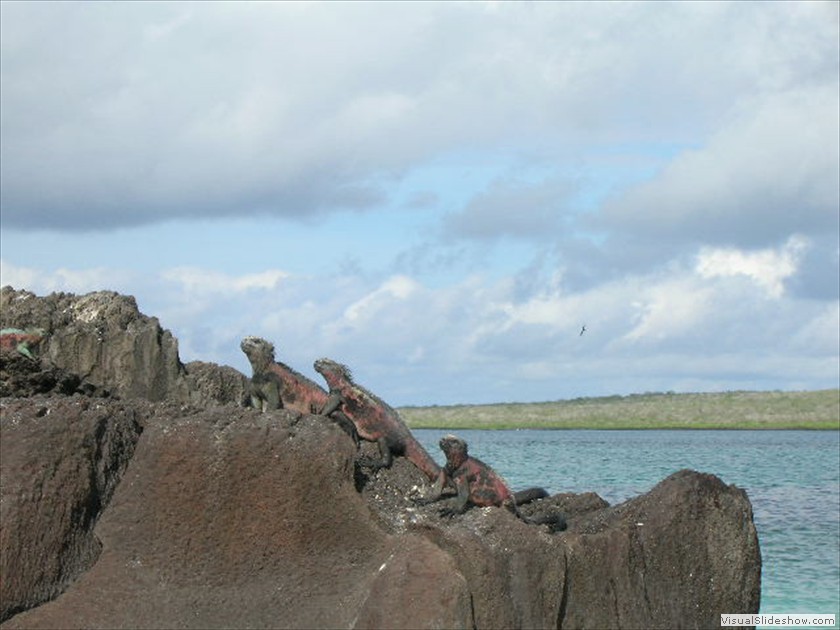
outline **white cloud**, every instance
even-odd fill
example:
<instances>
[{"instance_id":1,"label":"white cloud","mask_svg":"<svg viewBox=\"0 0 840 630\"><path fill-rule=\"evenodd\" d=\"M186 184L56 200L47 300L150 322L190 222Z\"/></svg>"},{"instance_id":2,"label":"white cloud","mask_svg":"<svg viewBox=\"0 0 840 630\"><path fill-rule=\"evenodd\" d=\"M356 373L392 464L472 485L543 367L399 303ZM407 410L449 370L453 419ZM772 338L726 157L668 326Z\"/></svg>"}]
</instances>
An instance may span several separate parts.
<instances>
[{"instance_id":1,"label":"white cloud","mask_svg":"<svg viewBox=\"0 0 840 630\"><path fill-rule=\"evenodd\" d=\"M2 3L0 25L3 282L40 291L114 289L136 295L139 305L178 335L184 357L246 366L237 342L245 333L270 337L290 364L305 368L325 353L352 364L365 383L404 402L527 399L659 389L828 382L837 375L836 323L840 152L837 8L833 3L504 3L488 6L470 3ZM110 229L140 223L145 229Z\"/></svg>"},{"instance_id":2,"label":"white cloud","mask_svg":"<svg viewBox=\"0 0 840 630\"><path fill-rule=\"evenodd\" d=\"M639 323L623 337L630 341L650 340L660 341L675 337L680 337L697 331L699 323L707 318L711 305L712 292L707 288L698 287L688 279L667 280L653 287L647 287L634 305L639 314Z\"/></svg>"},{"instance_id":3,"label":"white cloud","mask_svg":"<svg viewBox=\"0 0 840 630\"><path fill-rule=\"evenodd\" d=\"M183 31L184 28L193 18L192 12L186 11L175 17L158 22L152 22L142 30L145 38L154 41L170 37L178 31Z\"/></svg>"},{"instance_id":4,"label":"white cloud","mask_svg":"<svg viewBox=\"0 0 840 630\"><path fill-rule=\"evenodd\" d=\"M303 277L272 272L222 277L198 269L170 271L155 277L132 276L122 291L135 295L143 311L156 317L178 337L183 360L208 360L249 369L237 346L243 335L256 334L271 339L278 349L278 358L315 377L310 365L318 356L330 356L351 365L361 381L393 404L555 399L585 395L685 389L828 387L839 377L838 353L839 304L800 300L786 293L769 300L767 287L746 272L703 274L699 269L675 264L656 273L630 276L583 291L569 291L560 280L547 289L520 297L514 282L473 276L442 287L430 287L409 276L393 276L375 280L341 276ZM4 279L30 280L54 290L70 290L76 278L96 278L84 271L44 273L3 265ZM738 258L720 263L716 270L740 269L763 276ZM583 322L588 332L578 335ZM211 279L209 288L201 279Z\"/></svg>"},{"instance_id":5,"label":"white cloud","mask_svg":"<svg viewBox=\"0 0 840 630\"><path fill-rule=\"evenodd\" d=\"M770 297L779 298L784 294L785 286L784 282L798 271L800 258L808 246L808 240L800 236L796 235L789 238L785 245L778 249L764 249L756 251L745 251L734 248L703 248L697 258L696 271L704 278L710 278L732 276L746 276L765 289Z\"/></svg>"},{"instance_id":6,"label":"white cloud","mask_svg":"<svg viewBox=\"0 0 840 630\"><path fill-rule=\"evenodd\" d=\"M570 214L570 205L576 187L574 183L560 178L549 178L535 183L504 178L495 180L482 192L469 201L464 208L447 216L444 225L446 232L457 237L477 239L493 239L507 237L539 240L555 238L564 225L564 215Z\"/></svg>"},{"instance_id":7,"label":"white cloud","mask_svg":"<svg viewBox=\"0 0 840 630\"><path fill-rule=\"evenodd\" d=\"M38 290L43 290L38 280L40 276L36 270L28 268L16 266L0 258L0 285L5 286L9 285L16 288L27 287Z\"/></svg>"},{"instance_id":8,"label":"white cloud","mask_svg":"<svg viewBox=\"0 0 840 630\"><path fill-rule=\"evenodd\" d=\"M164 271L161 275L162 279L179 285L187 292L199 295L241 293L256 290L271 290L275 288L284 280L288 278L290 274L280 270L269 270L252 274L245 274L237 276L191 267L180 267Z\"/></svg>"},{"instance_id":9,"label":"white cloud","mask_svg":"<svg viewBox=\"0 0 840 630\"><path fill-rule=\"evenodd\" d=\"M24 288L42 293L48 293L56 291L64 291L82 293L106 289L118 290L130 282L131 274L123 270L116 270L101 268L78 270L59 268L48 272L37 269L15 265L5 260L0 260L0 285L4 286L9 285L17 289Z\"/></svg>"},{"instance_id":10,"label":"white cloud","mask_svg":"<svg viewBox=\"0 0 840 630\"><path fill-rule=\"evenodd\" d=\"M344 320L355 323L364 319L369 320L379 310L388 306L389 301L398 300L403 301L411 297L418 289L417 283L407 276L400 275L389 278L379 287L347 307L344 312Z\"/></svg>"}]
</instances>

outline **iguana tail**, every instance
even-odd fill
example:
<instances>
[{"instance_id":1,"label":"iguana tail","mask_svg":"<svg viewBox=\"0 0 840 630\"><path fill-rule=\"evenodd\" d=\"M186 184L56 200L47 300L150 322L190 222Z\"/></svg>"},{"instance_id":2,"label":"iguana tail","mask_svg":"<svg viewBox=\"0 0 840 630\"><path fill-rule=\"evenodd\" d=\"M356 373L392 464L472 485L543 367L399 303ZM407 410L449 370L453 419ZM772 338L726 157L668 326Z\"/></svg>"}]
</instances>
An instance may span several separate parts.
<instances>
[{"instance_id":1,"label":"iguana tail","mask_svg":"<svg viewBox=\"0 0 840 630\"><path fill-rule=\"evenodd\" d=\"M405 457L421 470L432 482L436 481L440 475L441 469L438 465L419 443L411 439L406 445L405 452Z\"/></svg>"},{"instance_id":2,"label":"iguana tail","mask_svg":"<svg viewBox=\"0 0 840 630\"><path fill-rule=\"evenodd\" d=\"M520 514L520 518L527 523L535 525L548 525L551 533L567 530L567 523L565 517L561 514L549 514L532 517L526 517Z\"/></svg>"},{"instance_id":3,"label":"iguana tail","mask_svg":"<svg viewBox=\"0 0 840 630\"><path fill-rule=\"evenodd\" d=\"M537 487L533 487L513 493L515 504L520 505L539 499L545 498L549 496L548 492L545 489Z\"/></svg>"}]
</instances>

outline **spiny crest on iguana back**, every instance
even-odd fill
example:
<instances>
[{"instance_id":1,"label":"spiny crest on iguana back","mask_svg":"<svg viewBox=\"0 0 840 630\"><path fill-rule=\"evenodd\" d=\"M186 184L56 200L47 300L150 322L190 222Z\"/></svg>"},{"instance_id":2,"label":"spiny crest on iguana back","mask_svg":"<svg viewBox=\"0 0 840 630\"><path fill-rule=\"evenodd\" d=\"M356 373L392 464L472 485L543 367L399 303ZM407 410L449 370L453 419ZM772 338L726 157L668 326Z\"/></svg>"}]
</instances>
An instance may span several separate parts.
<instances>
[{"instance_id":1,"label":"spiny crest on iguana back","mask_svg":"<svg viewBox=\"0 0 840 630\"><path fill-rule=\"evenodd\" d=\"M270 369L271 365L277 366L295 377L298 381L313 389L323 391L323 388L314 381L291 367L287 364L277 360L275 356L275 349L272 343L260 337L254 336L245 336L240 345L241 350L244 352L251 362L253 368L254 366L250 350L259 350L262 354L266 364L260 367L264 369Z\"/></svg>"},{"instance_id":2,"label":"spiny crest on iguana back","mask_svg":"<svg viewBox=\"0 0 840 630\"><path fill-rule=\"evenodd\" d=\"M321 414L328 401L328 394L321 386L284 363L276 360L274 353L274 344L257 336L246 336L239 345L248 358L253 370L253 375L250 381L249 394L251 405L264 411L282 407L303 414ZM335 412L329 417L358 444L358 435L353 423L340 412Z\"/></svg>"},{"instance_id":3,"label":"spiny crest on iguana back","mask_svg":"<svg viewBox=\"0 0 840 630\"><path fill-rule=\"evenodd\" d=\"M383 407L393 411L393 408L380 398L364 387L354 381L351 369L346 365L327 358L320 358L315 363L315 370L321 372L323 367L337 374L343 379L347 381L348 385L358 390L377 404Z\"/></svg>"},{"instance_id":4,"label":"spiny crest on iguana back","mask_svg":"<svg viewBox=\"0 0 840 630\"><path fill-rule=\"evenodd\" d=\"M323 357L315 362L314 367L324 378L329 386L330 394L323 413L328 414L334 411L341 409L355 426L360 437L366 440L378 443L381 457L381 461L375 464L377 468L389 468L394 454L405 457L426 475L431 480L437 480L442 474L440 467L417 440L396 411L386 403L363 387L354 382L347 366Z\"/></svg>"},{"instance_id":5,"label":"spiny crest on iguana back","mask_svg":"<svg viewBox=\"0 0 840 630\"><path fill-rule=\"evenodd\" d=\"M352 371L350 367L346 365L325 357L318 359L315 363L316 369L320 366L324 367L340 374L346 380L354 385L356 385L353 379Z\"/></svg>"}]
</instances>

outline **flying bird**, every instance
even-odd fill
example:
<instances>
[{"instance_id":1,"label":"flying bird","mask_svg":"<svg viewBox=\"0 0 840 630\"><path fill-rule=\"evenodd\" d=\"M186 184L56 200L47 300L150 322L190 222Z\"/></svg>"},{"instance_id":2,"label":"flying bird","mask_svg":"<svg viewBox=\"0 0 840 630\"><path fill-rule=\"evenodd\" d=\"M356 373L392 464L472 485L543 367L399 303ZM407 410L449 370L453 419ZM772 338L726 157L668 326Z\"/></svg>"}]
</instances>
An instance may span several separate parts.
<instances>
[{"instance_id":1,"label":"flying bird","mask_svg":"<svg viewBox=\"0 0 840 630\"><path fill-rule=\"evenodd\" d=\"M581 329L579 336L583 336L583 335L586 331L586 325L584 324Z\"/></svg>"}]
</instances>

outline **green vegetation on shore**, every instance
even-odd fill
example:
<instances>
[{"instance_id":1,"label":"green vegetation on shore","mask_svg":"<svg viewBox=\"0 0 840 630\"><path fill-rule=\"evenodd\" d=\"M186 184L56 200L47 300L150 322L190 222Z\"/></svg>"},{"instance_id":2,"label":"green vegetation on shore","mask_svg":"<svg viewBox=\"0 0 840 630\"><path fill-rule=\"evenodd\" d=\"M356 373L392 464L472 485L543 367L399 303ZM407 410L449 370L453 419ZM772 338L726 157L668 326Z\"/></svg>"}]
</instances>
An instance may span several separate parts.
<instances>
[{"instance_id":1,"label":"green vegetation on shore","mask_svg":"<svg viewBox=\"0 0 840 630\"><path fill-rule=\"evenodd\" d=\"M840 389L805 392L757 392L739 391L719 393L658 393L578 399L538 403L513 403L417 407L403 407L398 410L410 428L467 429L757 429L840 429Z\"/></svg>"}]
</instances>

